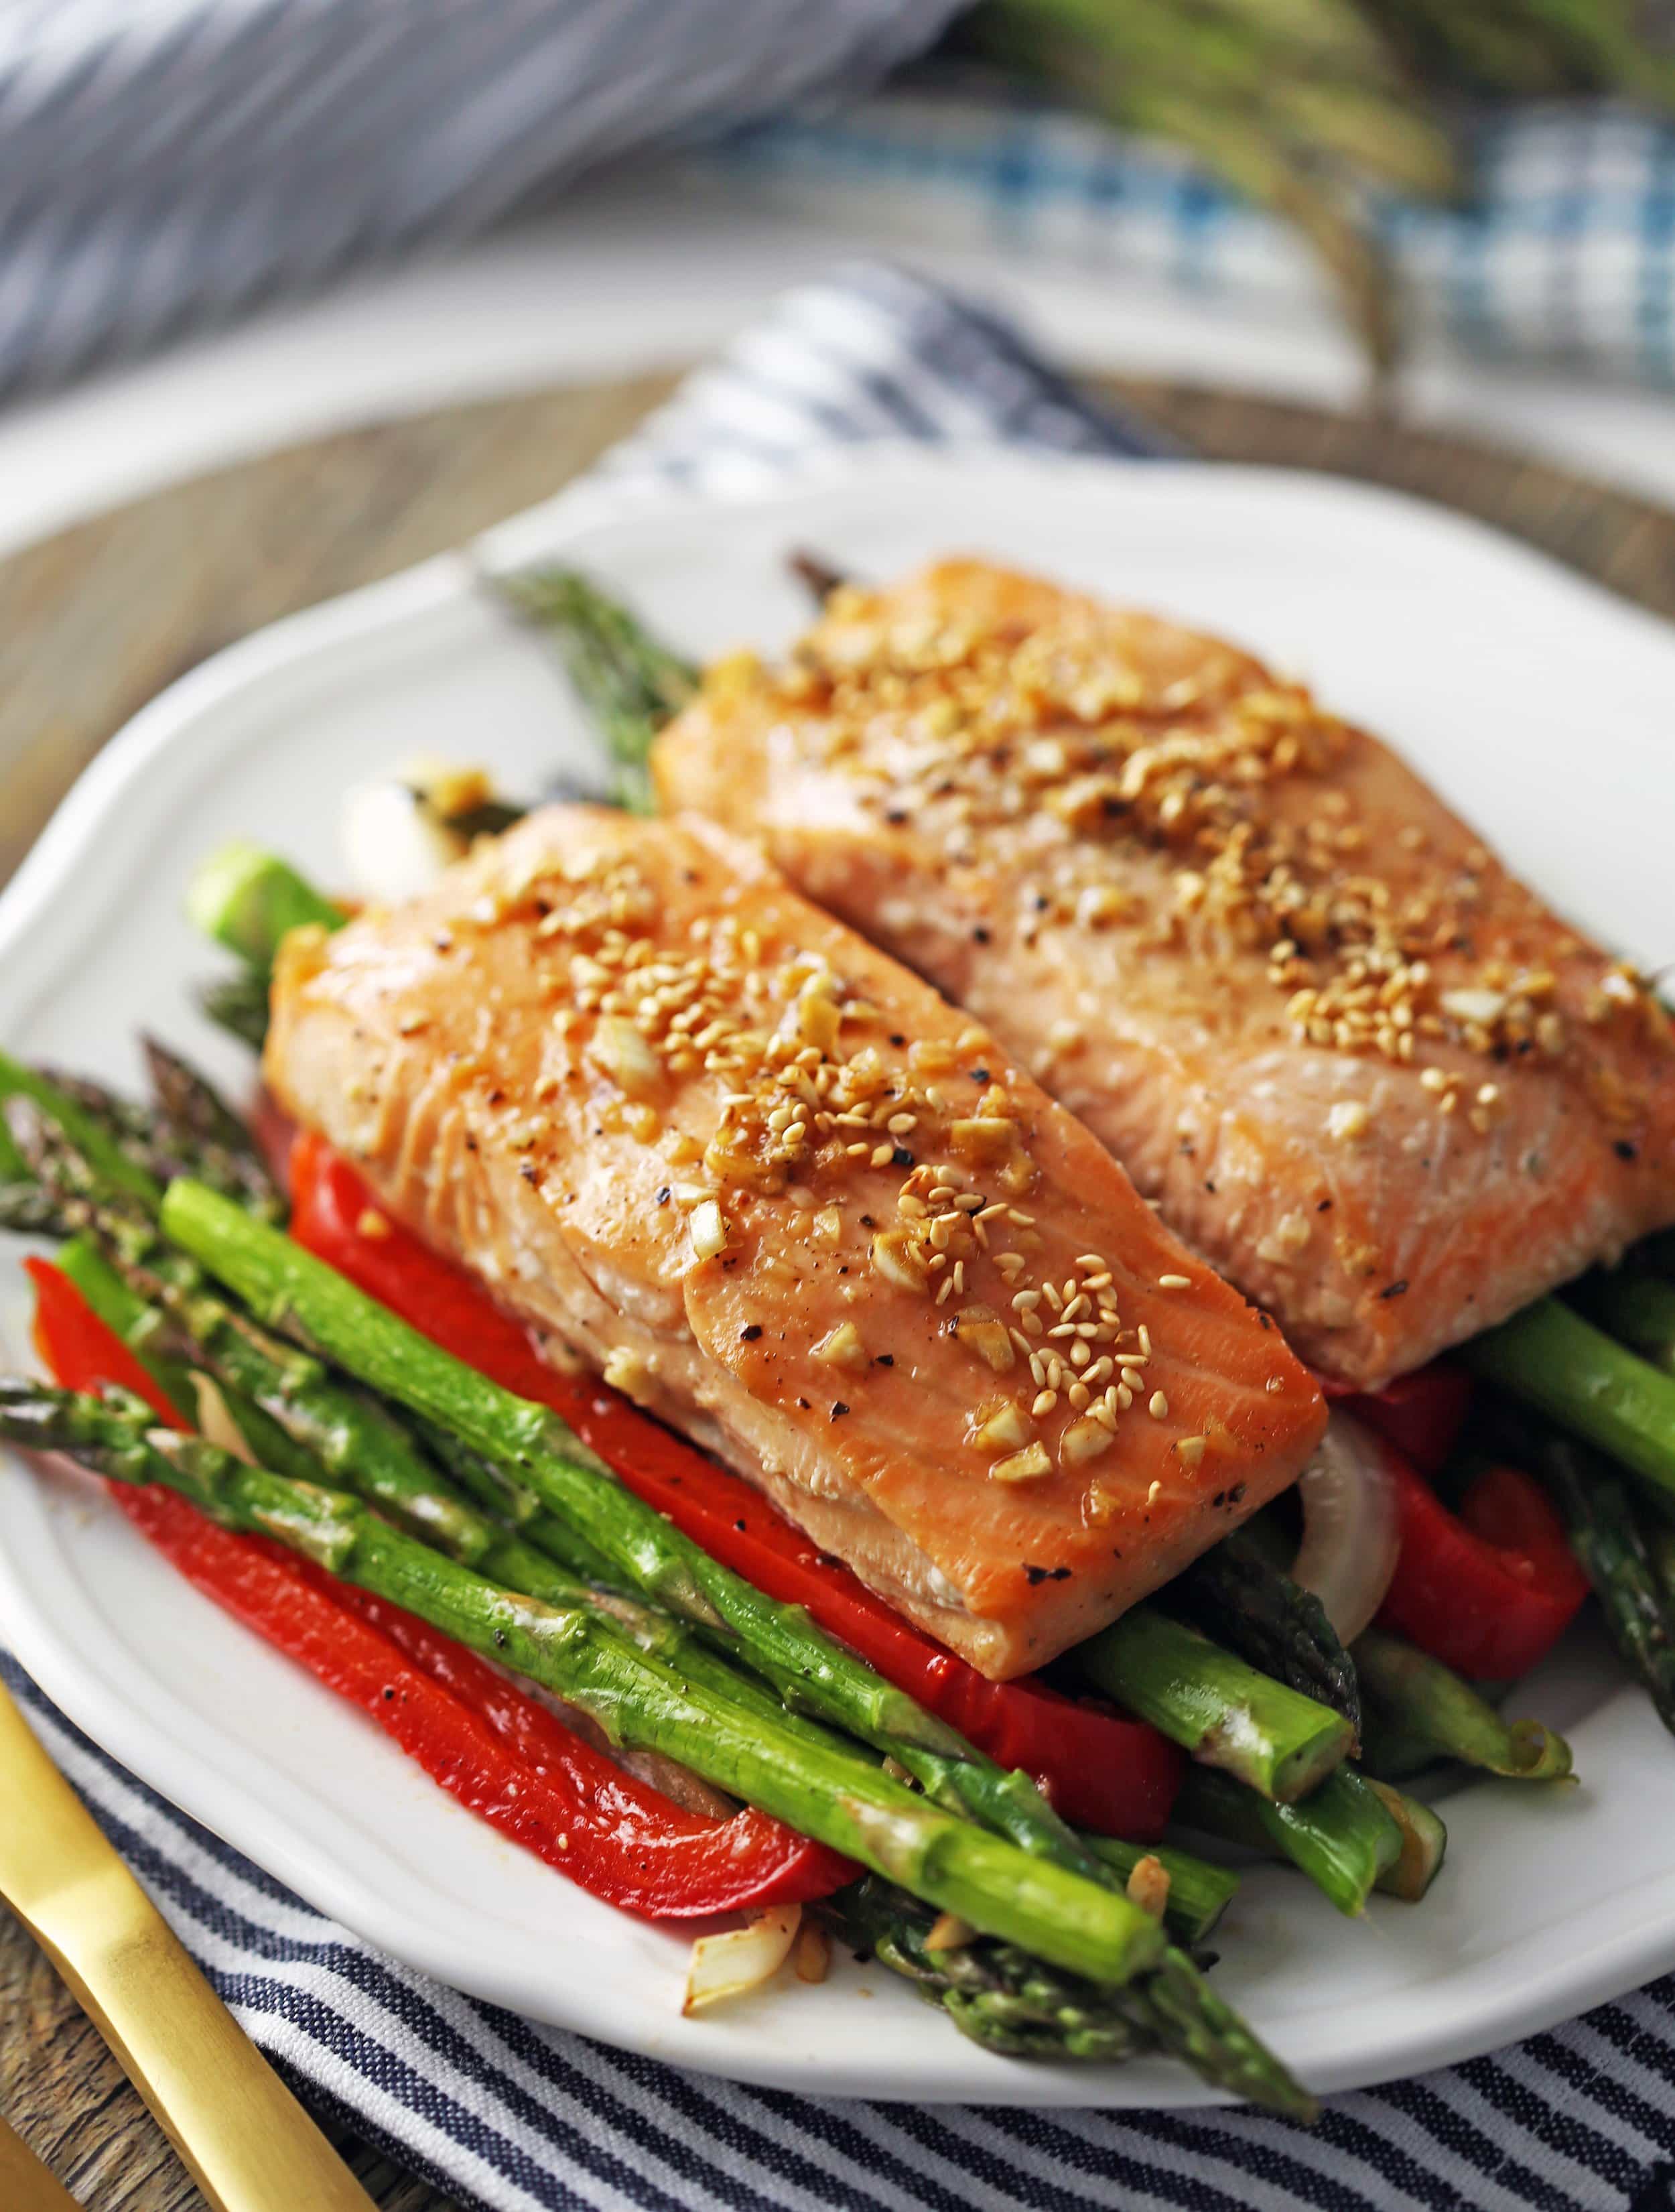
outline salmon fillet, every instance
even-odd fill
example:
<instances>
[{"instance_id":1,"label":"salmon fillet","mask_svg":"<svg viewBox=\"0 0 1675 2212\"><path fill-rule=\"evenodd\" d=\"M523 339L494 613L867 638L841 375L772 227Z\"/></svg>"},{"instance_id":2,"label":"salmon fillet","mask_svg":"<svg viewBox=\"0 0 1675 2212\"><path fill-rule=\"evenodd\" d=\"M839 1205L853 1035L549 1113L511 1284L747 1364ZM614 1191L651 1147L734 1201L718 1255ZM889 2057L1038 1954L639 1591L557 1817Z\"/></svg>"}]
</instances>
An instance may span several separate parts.
<instances>
[{"instance_id":1,"label":"salmon fillet","mask_svg":"<svg viewBox=\"0 0 1675 2212\"><path fill-rule=\"evenodd\" d=\"M511 1311L730 1462L899 1609L996 1677L1037 1666L1162 1583L1296 1476L1323 1430L1320 1394L1274 1329L1175 1240L1107 1152L967 1015L797 894L750 848L701 822L645 823L598 809L549 808L473 854L428 896L326 934L293 933L276 973L265 1073L283 1106L354 1159L397 1215L475 1271Z\"/></svg>"},{"instance_id":2,"label":"salmon fillet","mask_svg":"<svg viewBox=\"0 0 1675 2212\"><path fill-rule=\"evenodd\" d=\"M842 590L780 669L743 656L719 665L655 750L661 799L756 837L798 886L962 1003L1107 1144L1185 1241L1280 1322L1295 1346L1327 1377L1371 1388L1467 1337L1675 1215L1675 1072L1666 1016L1637 976L1553 915L1391 751L1230 645L972 561L949 561L884 591Z\"/></svg>"}]
</instances>

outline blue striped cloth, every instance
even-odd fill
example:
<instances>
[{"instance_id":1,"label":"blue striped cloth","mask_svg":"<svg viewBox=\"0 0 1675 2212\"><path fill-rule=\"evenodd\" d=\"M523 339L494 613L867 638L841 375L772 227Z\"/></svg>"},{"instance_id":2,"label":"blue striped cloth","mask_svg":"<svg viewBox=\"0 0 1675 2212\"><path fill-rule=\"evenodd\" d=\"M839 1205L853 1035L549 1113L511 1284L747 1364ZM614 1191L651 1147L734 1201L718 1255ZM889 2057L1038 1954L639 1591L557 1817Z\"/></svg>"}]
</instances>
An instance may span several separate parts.
<instances>
[{"instance_id":1,"label":"blue striped cloth","mask_svg":"<svg viewBox=\"0 0 1675 2212\"><path fill-rule=\"evenodd\" d=\"M0 394L53 382L328 283L355 265L478 234L587 171L735 126L810 98L865 86L933 40L959 0L0 0Z\"/></svg>"},{"instance_id":2,"label":"blue striped cloth","mask_svg":"<svg viewBox=\"0 0 1675 2212\"><path fill-rule=\"evenodd\" d=\"M524 2021L439 1986L377 1954L172 1808L85 1740L1 1654L0 1676L240 2020L307 2098L468 2205L528 2212L1289 2212L1302 2204L1326 2212L1613 2212L1669 2204L1652 2170L1675 2154L1675 1977L1515 2047L1429 2076L1333 2099L1314 2130L1251 2112L1037 2112L814 2100L695 2075ZM1031 356L1005 325L898 271L865 267L801 290L687 386L605 465L625 500L666 485L770 485L786 463L820 448L889 434L934 441L974 434L1078 452L1146 453L1157 449L1144 427L1098 410Z\"/></svg>"}]
</instances>

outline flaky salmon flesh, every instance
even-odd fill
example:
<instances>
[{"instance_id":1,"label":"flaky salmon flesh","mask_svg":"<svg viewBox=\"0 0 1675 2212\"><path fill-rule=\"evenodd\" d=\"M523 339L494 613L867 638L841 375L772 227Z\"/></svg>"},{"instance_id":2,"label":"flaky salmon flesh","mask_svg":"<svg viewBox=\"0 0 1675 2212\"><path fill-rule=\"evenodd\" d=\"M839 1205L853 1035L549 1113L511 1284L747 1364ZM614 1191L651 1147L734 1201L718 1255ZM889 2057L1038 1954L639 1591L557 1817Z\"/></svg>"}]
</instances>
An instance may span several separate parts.
<instances>
[{"instance_id":1,"label":"flaky salmon flesh","mask_svg":"<svg viewBox=\"0 0 1675 2212\"><path fill-rule=\"evenodd\" d=\"M1389 750L1230 645L974 561L951 561L885 590L841 589L781 667L742 656L717 666L653 757L660 798L756 838L799 888L963 1005L1108 1146L1186 1243L1280 1321L1294 1346L1326 1377L1371 1388L1463 1340L1675 1216L1675 1073L1667 1017L1638 976L1551 914Z\"/></svg>"},{"instance_id":2,"label":"flaky salmon flesh","mask_svg":"<svg viewBox=\"0 0 1675 2212\"><path fill-rule=\"evenodd\" d=\"M1323 1401L1279 1333L1177 1241L1102 1147L967 1014L794 891L752 848L700 820L643 823L598 809L549 808L472 854L426 896L325 933L293 932L277 963L264 1073L282 1105L353 1159L397 1216L473 1270L511 1312L731 1463L897 1608L995 1677L1038 1666L1158 1586L1294 1479L1323 1431Z\"/></svg>"}]
</instances>

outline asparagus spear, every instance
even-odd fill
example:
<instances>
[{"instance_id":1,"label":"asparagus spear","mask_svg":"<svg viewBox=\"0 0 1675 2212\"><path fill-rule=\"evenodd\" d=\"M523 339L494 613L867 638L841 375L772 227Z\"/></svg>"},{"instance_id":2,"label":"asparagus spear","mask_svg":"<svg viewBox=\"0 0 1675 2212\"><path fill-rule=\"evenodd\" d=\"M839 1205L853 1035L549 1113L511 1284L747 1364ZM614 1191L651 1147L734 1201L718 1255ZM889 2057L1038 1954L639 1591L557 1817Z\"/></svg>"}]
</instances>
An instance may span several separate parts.
<instances>
[{"instance_id":1,"label":"asparagus spear","mask_svg":"<svg viewBox=\"0 0 1675 2212\"><path fill-rule=\"evenodd\" d=\"M1675 1735L1675 1604L1626 1486L1596 1455L1568 1439L1553 1437L1535 1455L1535 1465L1565 1519L1573 1549L1599 1599L1608 1629L1623 1662L1647 1689L1666 1728Z\"/></svg>"},{"instance_id":2,"label":"asparagus spear","mask_svg":"<svg viewBox=\"0 0 1675 2212\"><path fill-rule=\"evenodd\" d=\"M640 1651L593 1607L549 1606L483 1578L384 1522L352 1494L282 1477L195 1438L158 1428L143 1402L119 1392L100 1400L17 1381L0 1383L0 1436L30 1449L63 1451L112 1480L166 1483L226 1527L268 1534L348 1581L396 1602L456 1639L534 1680L590 1715L616 1744L657 1750L981 1930L1101 1983L1120 1984L1162 1960L1162 1931L1120 1892L1091 1883L938 1808L862 1759L820 1750L803 1736L714 1697Z\"/></svg>"},{"instance_id":3,"label":"asparagus spear","mask_svg":"<svg viewBox=\"0 0 1675 2212\"><path fill-rule=\"evenodd\" d=\"M1175 1818L1186 1826L1269 1856L1286 1858L1310 1878L1339 1911L1352 1917L1362 1912L1369 1893L1397 1869L1404 1850L1404 1830L1363 1777L1348 1765L1340 1766L1302 1804L1273 1803L1216 1770L1195 1765L1188 1771L1175 1808Z\"/></svg>"},{"instance_id":4,"label":"asparagus spear","mask_svg":"<svg viewBox=\"0 0 1675 2212\"><path fill-rule=\"evenodd\" d=\"M1356 1640L1352 1650L1369 1711L1368 1761L1377 1773L1393 1772L1407 1765L1407 1753L1457 1760L1503 1778L1539 1781L1564 1778L1573 1771L1570 1748L1563 1737L1533 1719L1508 1723L1478 1692L1445 1665L1388 1632L1369 1627Z\"/></svg>"},{"instance_id":5,"label":"asparagus spear","mask_svg":"<svg viewBox=\"0 0 1675 2212\"><path fill-rule=\"evenodd\" d=\"M47 1077L0 1052L0 1103L9 1121L18 1102L25 1102L63 1132L94 1167L101 1177L130 1198L154 1207L161 1197L158 1181L129 1156L100 1119ZM27 1160L27 1151L15 1127L9 1132L15 1150Z\"/></svg>"},{"instance_id":6,"label":"asparagus spear","mask_svg":"<svg viewBox=\"0 0 1675 2212\"><path fill-rule=\"evenodd\" d=\"M1141 1605L1077 1649L1077 1662L1102 1691L1186 1749L1197 1763L1224 1771L1264 1798L1288 1803L1308 1796L1355 1747L1355 1732L1344 1716L1256 1670L1190 1626L1150 1607Z\"/></svg>"},{"instance_id":7,"label":"asparagus spear","mask_svg":"<svg viewBox=\"0 0 1675 2212\"><path fill-rule=\"evenodd\" d=\"M613 1579L706 1631L727 1654L762 1674L791 1707L843 1729L899 1761L938 1802L956 1807L1059 1864L1097 1878L1097 1865L1025 1775L1004 1772L948 1727L814 1626L799 1609L774 1602L709 1556L595 1465L550 1409L517 1397L435 1346L313 1256L198 1182L172 1184L162 1211L164 1232L231 1287L268 1325L303 1339L373 1389L454 1434L481 1455L504 1467L610 1564Z\"/></svg>"},{"instance_id":8,"label":"asparagus spear","mask_svg":"<svg viewBox=\"0 0 1675 2212\"><path fill-rule=\"evenodd\" d=\"M549 1602L598 1604L638 1646L721 1695L833 1749L855 1747L792 1714L751 1677L740 1674L667 1615L586 1585L610 1582L609 1564L525 1492L529 1508L506 1527L507 1502L519 1494L476 1455L436 1432L456 1470L479 1470L487 1517L475 1514L470 1499L416 1458L403 1502L416 1534L464 1528L469 1542L452 1550L485 1574ZM62 1249L58 1261L100 1319L143 1358L180 1411L193 1415L192 1370L180 1361L157 1357L157 1347L180 1333L166 1312L148 1304L84 1236ZM1085 1839L1095 1856L1126 1880L1150 1849L1170 1876L1168 1923L1187 1942L1201 1942L1211 1931L1237 1887L1237 1875L1180 1851L1093 1837ZM308 1453L290 1467L277 1454L287 1439L313 1435L318 1417L286 1402L278 1374L263 1387L284 1410L285 1425L237 1391L228 1392L229 1412L261 1464L317 1481L329 1470ZM358 1455L350 1451L337 1467L360 1493L378 1499L379 1491L361 1480ZM182 1348L205 1366L213 1365L202 1340L187 1338ZM411 1511L410 1484L430 1485L423 1510ZM216 1303L200 1295L190 1301L190 1312L213 1311ZM287 1346L278 1348L286 1362L300 1358ZM300 1372L318 1366L303 1358Z\"/></svg>"},{"instance_id":9,"label":"asparagus spear","mask_svg":"<svg viewBox=\"0 0 1675 2212\"><path fill-rule=\"evenodd\" d=\"M263 1218L283 1221L288 1208L247 1127L199 1071L149 1034L142 1041L149 1073L160 1109L162 1146L176 1171L189 1171L240 1201Z\"/></svg>"},{"instance_id":10,"label":"asparagus spear","mask_svg":"<svg viewBox=\"0 0 1675 2212\"><path fill-rule=\"evenodd\" d=\"M931 1948L936 1917L899 1888L869 1879L839 1893L820 1910L850 1946L912 1981L974 2041L1005 2055L1043 2058L1119 2058L1161 2046L1180 2057L1215 2086L1302 2121L1316 2117L1314 2100L1276 2079L1273 2060L1207 1988L1184 1952L1171 1947L1161 1969L1115 1992L1053 1970L1009 1946L977 1939L948 1948Z\"/></svg>"},{"instance_id":11,"label":"asparagus spear","mask_svg":"<svg viewBox=\"0 0 1675 2212\"><path fill-rule=\"evenodd\" d=\"M1611 1334L1627 1344L1635 1352L1666 1373L1675 1374L1675 1285L1658 1276L1629 1269L1601 1272L1590 1284L1587 1302L1591 1315Z\"/></svg>"},{"instance_id":12,"label":"asparagus spear","mask_svg":"<svg viewBox=\"0 0 1675 2212\"><path fill-rule=\"evenodd\" d=\"M1668 1500L1675 1500L1675 1376L1666 1375L1594 1328L1557 1298L1546 1297L1465 1345L1461 1352L1474 1370L1617 1460Z\"/></svg>"},{"instance_id":13,"label":"asparagus spear","mask_svg":"<svg viewBox=\"0 0 1675 2212\"><path fill-rule=\"evenodd\" d=\"M29 1176L26 1167L17 1180L0 1178L0 1229L18 1235L53 1237L67 1234L67 1225L53 1196ZM0 1121L0 1131L4 1131L4 1122Z\"/></svg>"},{"instance_id":14,"label":"asparagus spear","mask_svg":"<svg viewBox=\"0 0 1675 2212\"><path fill-rule=\"evenodd\" d=\"M237 842L222 847L197 868L188 888L186 910L193 927L233 951L251 968L265 973L283 936L292 928L312 924L335 930L344 920L341 908L325 898L285 861L247 842Z\"/></svg>"},{"instance_id":15,"label":"asparagus spear","mask_svg":"<svg viewBox=\"0 0 1675 2212\"><path fill-rule=\"evenodd\" d=\"M551 568L527 571L497 580L497 587L508 603L555 639L576 691L604 738L616 770L616 801L633 812L650 813L654 805L648 765L650 749L658 732L691 698L699 681L696 669L656 641L624 607L611 600L588 579L573 571Z\"/></svg>"},{"instance_id":16,"label":"asparagus spear","mask_svg":"<svg viewBox=\"0 0 1675 2212\"><path fill-rule=\"evenodd\" d=\"M196 995L200 1008L206 1017L258 1054L264 1046L269 1022L269 979L266 970L246 968L199 985Z\"/></svg>"},{"instance_id":17,"label":"asparagus spear","mask_svg":"<svg viewBox=\"0 0 1675 2212\"><path fill-rule=\"evenodd\" d=\"M585 1583L610 1583L610 1562L523 1490L446 1432L428 1427L427 1439L487 1509L487 1518L412 1447L404 1428L355 1393L340 1389L310 1356L264 1336L209 1291L201 1270L143 1223L81 1201L80 1216L103 1241L102 1251L83 1240L67 1249L70 1273L108 1325L160 1371L172 1370L176 1403L193 1411L184 1356L225 1385L231 1416L262 1462L311 1480L331 1472L467 1564L549 1602L588 1601ZM638 1644L712 1688L789 1725L806 1726L668 1618L615 1600L615 1618ZM1219 1869L1173 1854L1183 1926L1200 1935L1214 1923L1236 1883ZM1094 1855L1126 1877L1143 1852L1139 1846L1087 1838ZM74 1155L59 1147L57 1172L74 1173ZM165 1364L156 1354L172 1346L176 1358Z\"/></svg>"},{"instance_id":18,"label":"asparagus spear","mask_svg":"<svg viewBox=\"0 0 1675 2212\"><path fill-rule=\"evenodd\" d=\"M1361 1727L1361 1705L1355 1667L1335 1632L1317 1596L1299 1586L1269 1559L1259 1536L1245 1528L1235 1532L1203 1554L1168 1585L1162 1601L1168 1608L1232 1650L1261 1671L1342 1715L1357 1736Z\"/></svg>"}]
</instances>

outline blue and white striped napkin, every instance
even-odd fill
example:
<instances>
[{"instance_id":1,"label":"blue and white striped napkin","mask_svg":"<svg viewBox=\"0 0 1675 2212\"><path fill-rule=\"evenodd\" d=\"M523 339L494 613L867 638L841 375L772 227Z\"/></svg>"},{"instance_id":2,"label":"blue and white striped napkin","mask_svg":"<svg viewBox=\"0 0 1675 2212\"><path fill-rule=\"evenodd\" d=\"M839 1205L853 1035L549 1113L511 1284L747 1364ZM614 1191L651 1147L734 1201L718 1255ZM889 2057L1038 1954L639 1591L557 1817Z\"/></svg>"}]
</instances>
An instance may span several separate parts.
<instances>
[{"instance_id":1,"label":"blue and white striped napkin","mask_svg":"<svg viewBox=\"0 0 1675 2212\"><path fill-rule=\"evenodd\" d=\"M1130 2212L1156 2206L1191 2212L1618 2212L1669 2204L1651 2170L1675 2154L1675 1976L1514 2048L1428 2076L1332 2100L1314 2130L1250 2112L1039 2112L816 2100L681 2072L514 2016L443 1988L373 1953L160 1799L74 1729L1 1653L0 1676L244 2025L304 2095L467 2204L509 2212ZM690 383L606 465L626 496L653 482L726 485L761 480L814 449L888 434L936 441L985 430L998 441L1128 454L1157 450L1143 427L1099 410L1030 356L1010 329L898 271L868 267L803 289Z\"/></svg>"}]
</instances>

